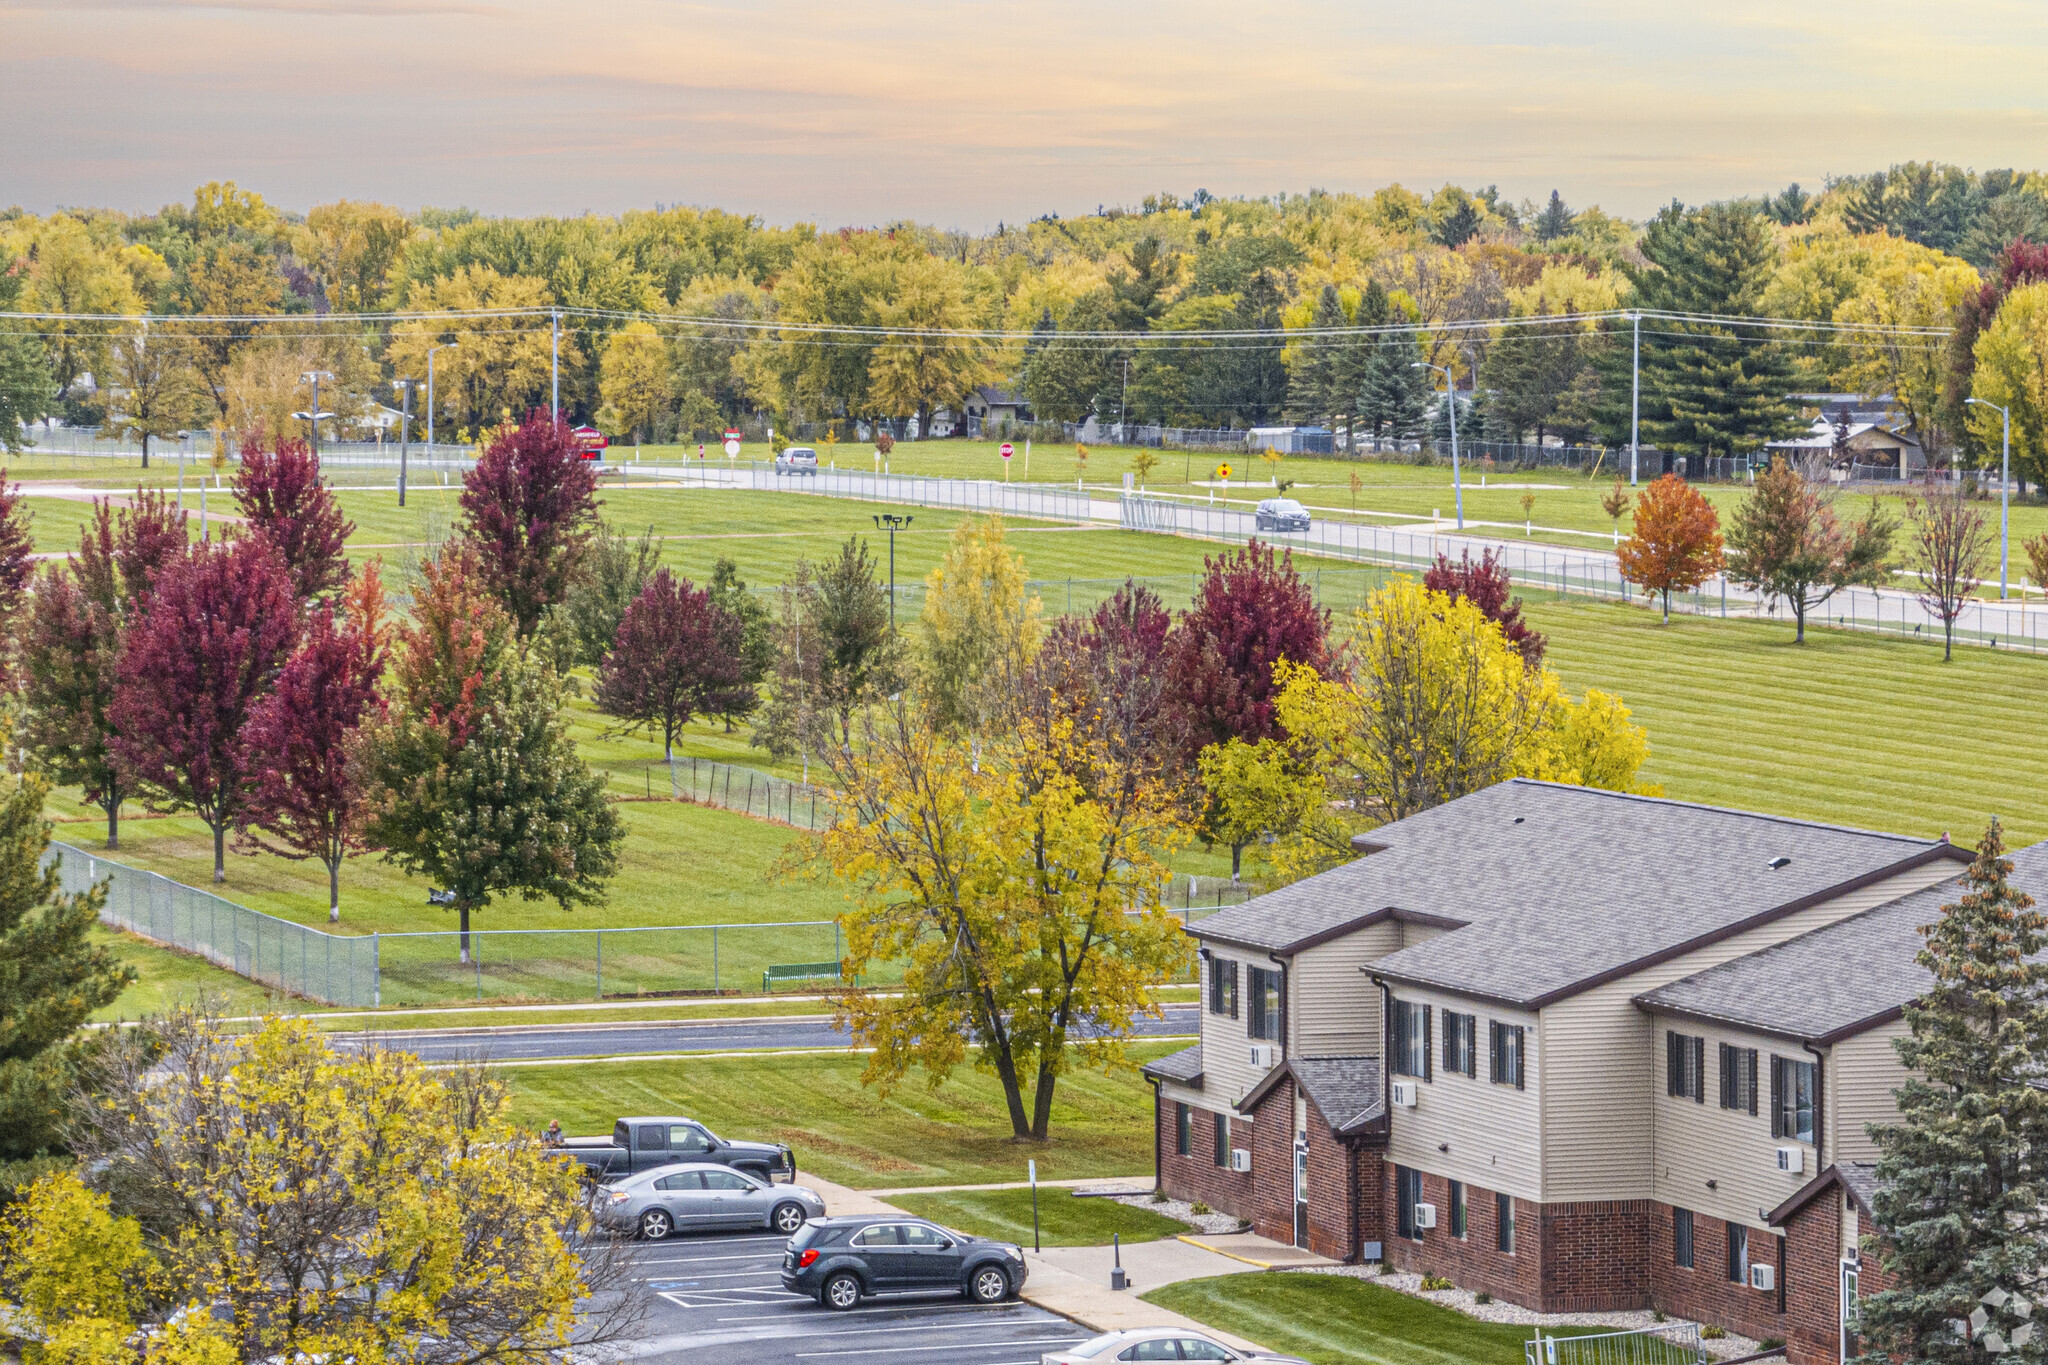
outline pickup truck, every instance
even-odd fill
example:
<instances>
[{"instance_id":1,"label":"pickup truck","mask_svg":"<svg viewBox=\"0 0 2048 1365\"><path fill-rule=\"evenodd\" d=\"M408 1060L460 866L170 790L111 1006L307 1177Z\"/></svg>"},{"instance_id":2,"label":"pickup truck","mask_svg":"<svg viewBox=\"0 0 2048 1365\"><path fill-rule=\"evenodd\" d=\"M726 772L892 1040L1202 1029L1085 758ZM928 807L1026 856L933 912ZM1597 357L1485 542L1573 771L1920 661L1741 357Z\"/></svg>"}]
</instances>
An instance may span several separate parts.
<instances>
[{"instance_id":1,"label":"pickup truck","mask_svg":"<svg viewBox=\"0 0 2048 1365\"><path fill-rule=\"evenodd\" d=\"M559 1151L583 1166L587 1175L598 1180L608 1180L670 1164L713 1164L731 1167L769 1184L779 1178L794 1181L797 1163L789 1146L722 1139L700 1123L685 1117L656 1117L619 1118L610 1137L564 1138Z\"/></svg>"}]
</instances>

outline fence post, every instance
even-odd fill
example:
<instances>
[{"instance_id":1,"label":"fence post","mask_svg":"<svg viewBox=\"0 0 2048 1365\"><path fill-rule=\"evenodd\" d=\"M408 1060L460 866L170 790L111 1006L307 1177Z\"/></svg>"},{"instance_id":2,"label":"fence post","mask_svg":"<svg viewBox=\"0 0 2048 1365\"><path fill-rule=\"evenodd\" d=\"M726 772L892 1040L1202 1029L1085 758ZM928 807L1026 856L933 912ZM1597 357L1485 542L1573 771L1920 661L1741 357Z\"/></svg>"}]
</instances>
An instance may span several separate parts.
<instances>
[{"instance_id":1,"label":"fence post","mask_svg":"<svg viewBox=\"0 0 2048 1365\"><path fill-rule=\"evenodd\" d=\"M598 930L595 935L596 947L595 961L596 965L596 999L601 1001L603 997L602 984L602 931Z\"/></svg>"},{"instance_id":2,"label":"fence post","mask_svg":"<svg viewBox=\"0 0 2048 1365\"><path fill-rule=\"evenodd\" d=\"M381 976L380 939L378 933L373 932L371 939L372 1006L381 1006Z\"/></svg>"},{"instance_id":3,"label":"fence post","mask_svg":"<svg viewBox=\"0 0 2048 1365\"><path fill-rule=\"evenodd\" d=\"M720 995L719 946L719 930L717 926L712 926L713 963L714 974L713 987L714 996Z\"/></svg>"}]
</instances>

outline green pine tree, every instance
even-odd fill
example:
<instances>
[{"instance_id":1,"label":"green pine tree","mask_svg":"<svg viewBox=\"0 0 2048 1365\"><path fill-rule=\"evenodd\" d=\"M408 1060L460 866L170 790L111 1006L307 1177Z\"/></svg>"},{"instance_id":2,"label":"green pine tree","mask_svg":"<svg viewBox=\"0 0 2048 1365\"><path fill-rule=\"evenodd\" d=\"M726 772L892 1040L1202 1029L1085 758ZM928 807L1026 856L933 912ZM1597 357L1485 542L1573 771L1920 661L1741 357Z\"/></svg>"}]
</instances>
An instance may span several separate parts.
<instances>
[{"instance_id":1,"label":"green pine tree","mask_svg":"<svg viewBox=\"0 0 2048 1365\"><path fill-rule=\"evenodd\" d=\"M1412 332L1383 335L1369 351L1361 384L1360 413L1367 429L1376 440L1383 438L1395 441L1415 438L1422 433L1429 404L1431 372L1418 367L1423 358L1417 338Z\"/></svg>"},{"instance_id":2,"label":"green pine tree","mask_svg":"<svg viewBox=\"0 0 2048 1365\"><path fill-rule=\"evenodd\" d=\"M57 396L48 358L41 343L34 336L0 335L0 447L13 454L24 448L21 433L31 423L51 413ZM20 298L27 271L0 268L0 311L13 311L21 306Z\"/></svg>"},{"instance_id":3,"label":"green pine tree","mask_svg":"<svg viewBox=\"0 0 2048 1365\"><path fill-rule=\"evenodd\" d=\"M1289 367L1288 411L1296 422L1333 421L1340 408L1351 406L1348 400L1339 398L1337 386L1344 367L1339 355L1340 342L1332 339L1307 339L1296 342L1294 362ZM1315 330L1342 328L1348 324L1335 286L1325 285L1318 298L1311 325Z\"/></svg>"},{"instance_id":4,"label":"green pine tree","mask_svg":"<svg viewBox=\"0 0 2048 1365\"><path fill-rule=\"evenodd\" d=\"M2043 1210L2048 1204L2048 1093L2038 1088L2048 1051L2048 919L2012 884L1999 823L1993 819L1966 876L1967 891L1923 931L1926 942L1917 959L1934 977L1926 994L1905 1010L1912 1035L1896 1044L1909 1078L1896 1092L1900 1122L1871 1129L1881 1151L1875 1209L1878 1231L1865 1244L1897 1286L1868 1296L1861 1303L1860 1324L1868 1359L1988 1365L2000 1357L1978 1331L1959 1338L1950 1323L1970 1318L1984 1295L2000 1289L2037 1300L2048 1252ZM2041 1359L2038 1346L2005 1360Z\"/></svg>"},{"instance_id":5,"label":"green pine tree","mask_svg":"<svg viewBox=\"0 0 2048 1365\"><path fill-rule=\"evenodd\" d=\"M1538 240L1547 243L1568 235L1572 230L1572 215L1558 191L1553 189L1546 207L1534 222L1534 233Z\"/></svg>"}]
</instances>

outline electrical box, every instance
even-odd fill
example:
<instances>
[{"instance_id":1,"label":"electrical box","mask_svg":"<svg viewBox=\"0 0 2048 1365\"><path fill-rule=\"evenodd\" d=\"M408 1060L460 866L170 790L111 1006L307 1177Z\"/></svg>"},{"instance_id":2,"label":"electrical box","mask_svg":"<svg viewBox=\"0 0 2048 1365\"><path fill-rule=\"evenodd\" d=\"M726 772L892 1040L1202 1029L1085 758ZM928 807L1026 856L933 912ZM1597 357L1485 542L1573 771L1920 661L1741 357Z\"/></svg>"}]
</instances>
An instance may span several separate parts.
<instances>
[{"instance_id":1,"label":"electrical box","mask_svg":"<svg viewBox=\"0 0 2048 1365\"><path fill-rule=\"evenodd\" d=\"M1366 1241L1362 1243L1361 1260L1367 1263L1376 1263L1383 1260L1383 1243L1379 1241Z\"/></svg>"},{"instance_id":2,"label":"electrical box","mask_svg":"<svg viewBox=\"0 0 2048 1365\"><path fill-rule=\"evenodd\" d=\"M1394 1080L1390 1086L1391 1105L1398 1107L1414 1107L1418 1099L1418 1083L1413 1080Z\"/></svg>"},{"instance_id":3,"label":"electrical box","mask_svg":"<svg viewBox=\"0 0 2048 1365\"><path fill-rule=\"evenodd\" d=\"M1804 1148L1797 1146L1778 1146L1776 1150L1776 1162L1778 1171L1796 1174L1802 1173L1804 1164Z\"/></svg>"},{"instance_id":4,"label":"electrical box","mask_svg":"<svg viewBox=\"0 0 2048 1365\"><path fill-rule=\"evenodd\" d=\"M1767 1292L1775 1289L1775 1267L1769 1264L1752 1264L1749 1273L1750 1286L1754 1289Z\"/></svg>"},{"instance_id":5,"label":"electrical box","mask_svg":"<svg viewBox=\"0 0 2048 1365\"><path fill-rule=\"evenodd\" d=\"M1418 1203L1413 1208L1413 1225L1418 1230L1434 1229L1437 1225L1437 1209L1432 1203Z\"/></svg>"},{"instance_id":6,"label":"electrical box","mask_svg":"<svg viewBox=\"0 0 2048 1365\"><path fill-rule=\"evenodd\" d=\"M1230 1169L1234 1172L1244 1173L1251 1171L1251 1154L1248 1149L1240 1148L1232 1148L1230 1154Z\"/></svg>"}]
</instances>

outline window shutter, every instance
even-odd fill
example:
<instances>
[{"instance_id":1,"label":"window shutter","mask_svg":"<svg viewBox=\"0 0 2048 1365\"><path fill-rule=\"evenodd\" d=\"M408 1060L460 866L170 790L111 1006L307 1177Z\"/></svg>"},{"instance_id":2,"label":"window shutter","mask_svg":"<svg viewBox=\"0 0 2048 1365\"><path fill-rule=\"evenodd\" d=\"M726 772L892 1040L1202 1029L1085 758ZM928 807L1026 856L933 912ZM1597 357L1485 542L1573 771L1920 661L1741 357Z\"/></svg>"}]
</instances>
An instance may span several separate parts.
<instances>
[{"instance_id":1,"label":"window shutter","mask_svg":"<svg viewBox=\"0 0 2048 1365\"><path fill-rule=\"evenodd\" d=\"M1502 1080L1501 1067L1501 1027L1497 1021L1489 1020L1489 1078L1492 1083L1498 1083Z\"/></svg>"},{"instance_id":2,"label":"window shutter","mask_svg":"<svg viewBox=\"0 0 2048 1365\"><path fill-rule=\"evenodd\" d=\"M1680 1058L1681 1036L1667 1030L1667 1097L1678 1097L1682 1092Z\"/></svg>"},{"instance_id":3,"label":"window shutter","mask_svg":"<svg viewBox=\"0 0 2048 1365\"><path fill-rule=\"evenodd\" d=\"M1526 1066L1526 1029L1522 1026L1516 1026L1514 1030L1515 1039L1514 1059L1515 1063L1514 1085L1517 1090L1525 1089Z\"/></svg>"},{"instance_id":4,"label":"window shutter","mask_svg":"<svg viewBox=\"0 0 2048 1365\"><path fill-rule=\"evenodd\" d=\"M1783 1129L1783 1083L1782 1068L1777 1057L1773 1055L1771 1073L1771 1097L1770 1104L1772 1137L1779 1138L1785 1136Z\"/></svg>"},{"instance_id":5,"label":"window shutter","mask_svg":"<svg viewBox=\"0 0 2048 1365\"><path fill-rule=\"evenodd\" d=\"M1756 1115L1758 1104L1758 1051L1752 1048L1746 1050L1746 1061L1744 1077L1746 1084L1747 1111L1752 1116Z\"/></svg>"},{"instance_id":6,"label":"window shutter","mask_svg":"<svg viewBox=\"0 0 2048 1365\"><path fill-rule=\"evenodd\" d=\"M1423 1058L1422 1078L1426 1081L1433 1081L1433 1062L1434 1050L1432 1046L1433 1032L1433 1007L1425 1004L1422 1008L1421 1034Z\"/></svg>"},{"instance_id":7,"label":"window shutter","mask_svg":"<svg viewBox=\"0 0 2048 1365\"><path fill-rule=\"evenodd\" d=\"M1239 1019L1238 963L1234 959L1228 963L1229 1001L1229 1014L1232 1019Z\"/></svg>"},{"instance_id":8,"label":"window shutter","mask_svg":"<svg viewBox=\"0 0 2048 1365\"><path fill-rule=\"evenodd\" d=\"M1692 1097L1696 1103L1704 1104L1704 1070L1705 1040L1703 1036L1692 1038Z\"/></svg>"}]
</instances>

